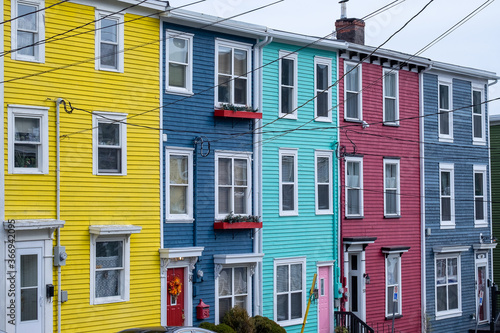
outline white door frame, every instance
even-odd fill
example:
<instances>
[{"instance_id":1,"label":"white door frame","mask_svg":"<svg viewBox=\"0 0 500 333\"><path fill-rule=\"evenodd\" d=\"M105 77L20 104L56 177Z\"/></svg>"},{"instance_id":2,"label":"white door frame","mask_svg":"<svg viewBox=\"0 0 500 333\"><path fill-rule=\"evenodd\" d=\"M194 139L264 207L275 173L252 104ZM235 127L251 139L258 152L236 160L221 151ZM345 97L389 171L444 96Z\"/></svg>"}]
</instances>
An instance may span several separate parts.
<instances>
[{"instance_id":1,"label":"white door frame","mask_svg":"<svg viewBox=\"0 0 500 333\"><path fill-rule=\"evenodd\" d=\"M366 289L365 280L363 276L366 270L365 267L365 253L363 245L355 244L357 245L351 245L348 249L344 251L344 276L346 281L346 285L349 295L345 304L346 310L350 309L352 294L352 289L350 285L350 281L349 276L351 271L350 264L350 255L358 255L358 288L359 301L358 308L358 317L364 322L366 322Z\"/></svg>"},{"instance_id":2,"label":"white door frame","mask_svg":"<svg viewBox=\"0 0 500 333\"><path fill-rule=\"evenodd\" d=\"M329 268L330 280L328 281L329 287L329 302L330 308L333 312L334 308L334 268L335 260L331 261L319 262L317 262L317 273L319 278L319 269L322 267L327 267ZM330 328L334 328L334 316L330 314ZM317 328L318 333L319 331L319 302L317 302L318 323ZM318 290L318 292L320 292L319 283L319 279L317 282Z\"/></svg>"},{"instance_id":3,"label":"white door frame","mask_svg":"<svg viewBox=\"0 0 500 333\"><path fill-rule=\"evenodd\" d=\"M475 270L474 274L475 280L475 307L476 317L479 321L479 314L478 309L479 309L478 286L478 267L483 265L486 269L486 277L485 275L486 281L486 291L483 300L483 305L486 310L486 320L481 321L478 323L486 323L490 322L490 318L489 295L489 290L487 284L489 278L488 251L475 251Z\"/></svg>"}]
</instances>

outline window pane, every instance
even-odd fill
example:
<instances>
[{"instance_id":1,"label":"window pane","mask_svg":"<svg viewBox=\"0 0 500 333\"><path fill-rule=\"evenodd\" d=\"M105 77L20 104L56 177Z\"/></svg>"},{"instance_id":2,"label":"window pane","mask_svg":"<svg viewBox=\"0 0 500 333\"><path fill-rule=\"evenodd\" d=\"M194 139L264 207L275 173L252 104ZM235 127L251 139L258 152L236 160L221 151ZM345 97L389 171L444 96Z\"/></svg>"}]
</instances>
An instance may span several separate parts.
<instances>
[{"instance_id":1,"label":"window pane","mask_svg":"<svg viewBox=\"0 0 500 333\"><path fill-rule=\"evenodd\" d=\"M475 195L478 196L482 196L484 192L483 191L483 173L476 173L474 174L475 180Z\"/></svg>"},{"instance_id":2,"label":"window pane","mask_svg":"<svg viewBox=\"0 0 500 333\"><path fill-rule=\"evenodd\" d=\"M317 64L316 67L316 89L320 90L324 90L328 88L328 66L323 64Z\"/></svg>"},{"instance_id":3,"label":"window pane","mask_svg":"<svg viewBox=\"0 0 500 333\"><path fill-rule=\"evenodd\" d=\"M385 167L385 179L386 185L385 183L386 188L397 188L397 165L395 164L386 164Z\"/></svg>"},{"instance_id":4,"label":"window pane","mask_svg":"<svg viewBox=\"0 0 500 333\"><path fill-rule=\"evenodd\" d=\"M359 67L356 67L352 65L346 65L346 74L347 72L346 79L346 90L353 91L359 91Z\"/></svg>"},{"instance_id":5,"label":"window pane","mask_svg":"<svg viewBox=\"0 0 500 333\"><path fill-rule=\"evenodd\" d=\"M247 103L247 79L237 78L234 81L234 85L235 89L234 94L234 102L235 104L239 104L246 105Z\"/></svg>"},{"instance_id":6,"label":"window pane","mask_svg":"<svg viewBox=\"0 0 500 333\"><path fill-rule=\"evenodd\" d=\"M293 212L294 208L294 185L282 185L282 197L283 203L282 201L283 208L281 208L285 211L292 210Z\"/></svg>"},{"instance_id":7,"label":"window pane","mask_svg":"<svg viewBox=\"0 0 500 333\"><path fill-rule=\"evenodd\" d=\"M101 22L101 41L111 42L116 43L117 41L117 25L118 21L114 20L106 19L102 19Z\"/></svg>"},{"instance_id":8,"label":"window pane","mask_svg":"<svg viewBox=\"0 0 500 333\"><path fill-rule=\"evenodd\" d=\"M282 181L285 182L293 182L294 180L294 156L282 156Z\"/></svg>"},{"instance_id":9,"label":"window pane","mask_svg":"<svg viewBox=\"0 0 500 333\"><path fill-rule=\"evenodd\" d=\"M297 319L302 317L302 293L300 292L298 293L292 293L291 296L291 318L289 319Z\"/></svg>"},{"instance_id":10,"label":"window pane","mask_svg":"<svg viewBox=\"0 0 500 333\"><path fill-rule=\"evenodd\" d=\"M247 210L246 203L247 202L246 197L246 188L241 188L235 187L234 192L234 214L247 214Z\"/></svg>"},{"instance_id":11,"label":"window pane","mask_svg":"<svg viewBox=\"0 0 500 333\"><path fill-rule=\"evenodd\" d=\"M277 266L277 276L276 278L277 290L276 290L278 293L283 292L288 292L289 290L289 276L288 272L289 266L287 265L280 265L282 266Z\"/></svg>"},{"instance_id":12,"label":"window pane","mask_svg":"<svg viewBox=\"0 0 500 333\"><path fill-rule=\"evenodd\" d=\"M118 50L117 45L102 43L101 44L101 58L100 60L102 65L114 68L117 68Z\"/></svg>"},{"instance_id":13,"label":"window pane","mask_svg":"<svg viewBox=\"0 0 500 333\"><path fill-rule=\"evenodd\" d=\"M320 183L329 183L329 158L327 157L318 157L317 160L317 182Z\"/></svg>"},{"instance_id":14,"label":"window pane","mask_svg":"<svg viewBox=\"0 0 500 333\"><path fill-rule=\"evenodd\" d=\"M443 287L438 287L436 288L437 294L437 311L446 311L447 309L447 287L445 286L441 286Z\"/></svg>"},{"instance_id":15,"label":"window pane","mask_svg":"<svg viewBox=\"0 0 500 333\"><path fill-rule=\"evenodd\" d=\"M389 256L387 259L387 284L390 285L397 285L399 282L399 269L398 265L399 257Z\"/></svg>"},{"instance_id":16,"label":"window pane","mask_svg":"<svg viewBox=\"0 0 500 333\"><path fill-rule=\"evenodd\" d=\"M446 196L450 196L451 194L451 173L449 172L441 172L441 195Z\"/></svg>"},{"instance_id":17,"label":"window pane","mask_svg":"<svg viewBox=\"0 0 500 333\"><path fill-rule=\"evenodd\" d=\"M248 289L247 282L247 268L245 267L237 267L235 268L234 269L234 294L237 295L246 294Z\"/></svg>"},{"instance_id":18,"label":"window pane","mask_svg":"<svg viewBox=\"0 0 500 333\"><path fill-rule=\"evenodd\" d=\"M231 54L232 52L231 48L226 47L222 46L219 46L218 53L218 72L221 74L232 74L232 58Z\"/></svg>"},{"instance_id":19,"label":"window pane","mask_svg":"<svg viewBox=\"0 0 500 333\"><path fill-rule=\"evenodd\" d=\"M234 49L234 63L235 61L234 68L234 75L237 76L244 76L246 77L248 71L247 66L247 60L248 58L247 51L245 50Z\"/></svg>"},{"instance_id":20,"label":"window pane","mask_svg":"<svg viewBox=\"0 0 500 333\"><path fill-rule=\"evenodd\" d=\"M391 98L385 98L385 121L388 122L393 122L397 120L396 117L396 100Z\"/></svg>"},{"instance_id":21,"label":"window pane","mask_svg":"<svg viewBox=\"0 0 500 333\"><path fill-rule=\"evenodd\" d=\"M281 59L281 66L282 64L281 72L282 70L281 77L281 84L283 85L290 86L294 86L294 60L290 59Z\"/></svg>"},{"instance_id":22,"label":"window pane","mask_svg":"<svg viewBox=\"0 0 500 333\"><path fill-rule=\"evenodd\" d=\"M116 123L98 123L98 145L116 146L120 146L120 125Z\"/></svg>"},{"instance_id":23,"label":"window pane","mask_svg":"<svg viewBox=\"0 0 500 333\"><path fill-rule=\"evenodd\" d=\"M448 298L449 296L448 310L458 309L458 285L450 285L448 288Z\"/></svg>"},{"instance_id":24,"label":"window pane","mask_svg":"<svg viewBox=\"0 0 500 333\"><path fill-rule=\"evenodd\" d=\"M317 99L316 97L317 109L317 116L320 117L328 117L329 112L328 105L328 97L329 97L327 92L318 92Z\"/></svg>"},{"instance_id":25,"label":"window pane","mask_svg":"<svg viewBox=\"0 0 500 333\"><path fill-rule=\"evenodd\" d=\"M188 156L176 155L170 155L170 184L188 184Z\"/></svg>"},{"instance_id":26,"label":"window pane","mask_svg":"<svg viewBox=\"0 0 500 333\"><path fill-rule=\"evenodd\" d=\"M37 257L39 257L35 254L33 255L21 255L21 274L20 278L21 282L20 284L21 288L38 286L38 264Z\"/></svg>"},{"instance_id":27,"label":"window pane","mask_svg":"<svg viewBox=\"0 0 500 333\"><path fill-rule=\"evenodd\" d=\"M395 302L393 301L394 287L392 286L388 286L387 289L387 310L388 314L392 315L393 314Z\"/></svg>"},{"instance_id":28,"label":"window pane","mask_svg":"<svg viewBox=\"0 0 500 333\"><path fill-rule=\"evenodd\" d=\"M219 214L228 214L232 211L230 197L231 199L231 188L227 187L219 187L218 198L219 205L218 203Z\"/></svg>"},{"instance_id":29,"label":"window pane","mask_svg":"<svg viewBox=\"0 0 500 333\"><path fill-rule=\"evenodd\" d=\"M14 147L14 157L15 155L14 164L15 167L26 168L38 168L38 156L39 146L31 144L15 144Z\"/></svg>"},{"instance_id":30,"label":"window pane","mask_svg":"<svg viewBox=\"0 0 500 333\"><path fill-rule=\"evenodd\" d=\"M436 262L436 282L438 285L446 283L446 259L437 259Z\"/></svg>"},{"instance_id":31,"label":"window pane","mask_svg":"<svg viewBox=\"0 0 500 333\"><path fill-rule=\"evenodd\" d=\"M98 171L119 172L121 172L121 149L107 148L98 148Z\"/></svg>"},{"instance_id":32,"label":"window pane","mask_svg":"<svg viewBox=\"0 0 500 333\"><path fill-rule=\"evenodd\" d=\"M179 38L177 38L173 37L175 38L170 38L169 43L169 60L172 61L181 63L186 64L188 63L188 52L189 41L185 39Z\"/></svg>"},{"instance_id":33,"label":"window pane","mask_svg":"<svg viewBox=\"0 0 500 333\"><path fill-rule=\"evenodd\" d=\"M120 271L116 270L108 270L106 271L97 271L96 274L95 289L96 297L104 297L117 296L121 294L120 289Z\"/></svg>"},{"instance_id":34,"label":"window pane","mask_svg":"<svg viewBox=\"0 0 500 333\"><path fill-rule=\"evenodd\" d=\"M386 190L386 214L397 214L397 194L395 190Z\"/></svg>"},{"instance_id":35,"label":"window pane","mask_svg":"<svg viewBox=\"0 0 500 333\"><path fill-rule=\"evenodd\" d=\"M360 214L360 190L356 189L348 189L347 192L348 196L347 200L348 200L347 208L348 212L348 214Z\"/></svg>"},{"instance_id":36,"label":"window pane","mask_svg":"<svg viewBox=\"0 0 500 333\"><path fill-rule=\"evenodd\" d=\"M444 221L451 221L451 199L449 198L441 198L441 220Z\"/></svg>"},{"instance_id":37,"label":"window pane","mask_svg":"<svg viewBox=\"0 0 500 333\"><path fill-rule=\"evenodd\" d=\"M449 110L449 86L444 85L440 85L439 88L440 96L439 105L440 109L444 109Z\"/></svg>"},{"instance_id":38,"label":"window pane","mask_svg":"<svg viewBox=\"0 0 500 333\"><path fill-rule=\"evenodd\" d=\"M96 242L96 269L121 267L123 266L123 262L122 258L123 254L123 241L111 241L109 242Z\"/></svg>"},{"instance_id":39,"label":"window pane","mask_svg":"<svg viewBox=\"0 0 500 333\"><path fill-rule=\"evenodd\" d=\"M329 209L329 197L330 193L329 185L318 185L318 209Z\"/></svg>"},{"instance_id":40,"label":"window pane","mask_svg":"<svg viewBox=\"0 0 500 333\"><path fill-rule=\"evenodd\" d=\"M234 298L235 304L235 306L238 306L242 308L246 309L247 300L247 296L237 296Z\"/></svg>"},{"instance_id":41,"label":"window pane","mask_svg":"<svg viewBox=\"0 0 500 333\"><path fill-rule=\"evenodd\" d=\"M484 220L484 202L482 197L475 199L475 219L478 220Z\"/></svg>"},{"instance_id":42,"label":"window pane","mask_svg":"<svg viewBox=\"0 0 500 333\"><path fill-rule=\"evenodd\" d=\"M292 264L294 265L290 265L291 273L291 291L295 291L302 290L302 264Z\"/></svg>"},{"instance_id":43,"label":"window pane","mask_svg":"<svg viewBox=\"0 0 500 333\"><path fill-rule=\"evenodd\" d=\"M455 258L451 258L453 259L448 259L447 263L448 267L447 265L448 282L450 283L454 283L458 282L458 278L457 271L458 267L457 266L457 259Z\"/></svg>"},{"instance_id":44,"label":"window pane","mask_svg":"<svg viewBox=\"0 0 500 333\"><path fill-rule=\"evenodd\" d=\"M234 160L235 172L235 185L246 186L247 186L247 174L248 176L247 169L247 160L237 159Z\"/></svg>"},{"instance_id":45,"label":"window pane","mask_svg":"<svg viewBox=\"0 0 500 333\"><path fill-rule=\"evenodd\" d=\"M231 268L223 268L221 272L218 280L219 296L228 296L232 294L232 272Z\"/></svg>"},{"instance_id":46,"label":"window pane","mask_svg":"<svg viewBox=\"0 0 500 333\"><path fill-rule=\"evenodd\" d=\"M232 88L231 87L231 78L227 76L219 75L218 80L218 102L223 103L230 103L230 92Z\"/></svg>"},{"instance_id":47,"label":"window pane","mask_svg":"<svg viewBox=\"0 0 500 333\"><path fill-rule=\"evenodd\" d=\"M232 307L231 300L232 302L231 298L219 298L219 322L222 322L223 318L227 311L229 311Z\"/></svg>"},{"instance_id":48,"label":"window pane","mask_svg":"<svg viewBox=\"0 0 500 333\"><path fill-rule=\"evenodd\" d=\"M346 94L346 100L345 104L346 110L346 114L347 118L359 119L359 114L358 112L359 108L358 93L354 93L348 92Z\"/></svg>"},{"instance_id":49,"label":"window pane","mask_svg":"<svg viewBox=\"0 0 500 333\"><path fill-rule=\"evenodd\" d=\"M186 87L187 65L176 64L174 63L170 63L169 66L169 86L177 87L186 88Z\"/></svg>"},{"instance_id":50,"label":"window pane","mask_svg":"<svg viewBox=\"0 0 500 333\"><path fill-rule=\"evenodd\" d=\"M474 135L475 138L482 138L482 120L481 116L475 115L473 117Z\"/></svg>"},{"instance_id":51,"label":"window pane","mask_svg":"<svg viewBox=\"0 0 500 333\"><path fill-rule=\"evenodd\" d=\"M218 184L221 185L232 185L232 160L227 158L219 158L218 171Z\"/></svg>"},{"instance_id":52,"label":"window pane","mask_svg":"<svg viewBox=\"0 0 500 333\"><path fill-rule=\"evenodd\" d=\"M473 113L481 115L482 113L482 104L481 106L482 101L481 92L479 91L473 91Z\"/></svg>"},{"instance_id":53,"label":"window pane","mask_svg":"<svg viewBox=\"0 0 500 333\"><path fill-rule=\"evenodd\" d=\"M277 320L280 321L288 320L289 319L288 308L288 294L283 294L285 295L277 295Z\"/></svg>"},{"instance_id":54,"label":"window pane","mask_svg":"<svg viewBox=\"0 0 500 333\"><path fill-rule=\"evenodd\" d=\"M25 321L36 320L38 319L38 288L28 288L26 289L21 289L21 322Z\"/></svg>"},{"instance_id":55,"label":"window pane","mask_svg":"<svg viewBox=\"0 0 500 333\"><path fill-rule=\"evenodd\" d=\"M187 214L187 186L170 186L170 214Z\"/></svg>"},{"instance_id":56,"label":"window pane","mask_svg":"<svg viewBox=\"0 0 500 333\"><path fill-rule=\"evenodd\" d=\"M18 31L17 34L17 48L19 49L17 52L22 55L33 56L35 56L35 46L33 45L35 42L35 34L30 32Z\"/></svg>"},{"instance_id":57,"label":"window pane","mask_svg":"<svg viewBox=\"0 0 500 333\"><path fill-rule=\"evenodd\" d=\"M450 123L449 125L450 117L449 112L445 111L441 111L439 115L440 119L440 134L449 135L450 133Z\"/></svg>"},{"instance_id":58,"label":"window pane","mask_svg":"<svg viewBox=\"0 0 500 333\"><path fill-rule=\"evenodd\" d=\"M385 75L384 80L385 96L392 97L396 98L396 74L394 73L389 73Z\"/></svg>"},{"instance_id":59,"label":"window pane","mask_svg":"<svg viewBox=\"0 0 500 333\"><path fill-rule=\"evenodd\" d=\"M347 187L359 188L360 186L360 166L359 162L348 162L347 165Z\"/></svg>"},{"instance_id":60,"label":"window pane","mask_svg":"<svg viewBox=\"0 0 500 333\"><path fill-rule=\"evenodd\" d=\"M37 142L41 142L40 139L40 119L36 118L31 118L15 117L15 141Z\"/></svg>"},{"instance_id":61,"label":"window pane","mask_svg":"<svg viewBox=\"0 0 500 333\"><path fill-rule=\"evenodd\" d=\"M281 87L281 113L285 113L288 114L293 113L293 88L287 87Z\"/></svg>"},{"instance_id":62,"label":"window pane","mask_svg":"<svg viewBox=\"0 0 500 333\"><path fill-rule=\"evenodd\" d=\"M23 4L18 4L18 17L17 23L18 29L31 31L36 32L37 30L37 14L34 13L33 12L37 11L37 7ZM32 12L33 14L28 14Z\"/></svg>"}]
</instances>

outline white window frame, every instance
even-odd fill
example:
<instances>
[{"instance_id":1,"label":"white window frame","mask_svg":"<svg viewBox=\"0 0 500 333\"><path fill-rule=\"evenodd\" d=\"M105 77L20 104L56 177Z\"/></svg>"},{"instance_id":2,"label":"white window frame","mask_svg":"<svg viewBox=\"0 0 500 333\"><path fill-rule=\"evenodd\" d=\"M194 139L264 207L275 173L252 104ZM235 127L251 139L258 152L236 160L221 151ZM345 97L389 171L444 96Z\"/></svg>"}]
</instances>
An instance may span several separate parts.
<instances>
[{"instance_id":1,"label":"white window frame","mask_svg":"<svg viewBox=\"0 0 500 333\"><path fill-rule=\"evenodd\" d=\"M189 33L171 30L165 30L165 70L166 74L165 77L165 88L166 92L175 94L186 95L192 95L193 93L192 85L193 77L193 39L194 35ZM169 46L170 39L174 38L187 40L188 46L188 62L186 65L186 88L175 87L169 85L169 79L170 75L169 68L170 61Z\"/></svg>"},{"instance_id":2,"label":"white window frame","mask_svg":"<svg viewBox=\"0 0 500 333\"><path fill-rule=\"evenodd\" d=\"M315 153L315 206L317 215L322 215L333 214L333 174L332 155L332 151L326 150L316 150ZM329 175L329 179L328 183L319 183L318 180L317 168L318 166L318 159L320 157L328 159L329 168L328 169ZM319 209L319 191L318 189L319 185L328 185L329 191L328 190L329 196L329 209Z\"/></svg>"},{"instance_id":3,"label":"white window frame","mask_svg":"<svg viewBox=\"0 0 500 333\"><path fill-rule=\"evenodd\" d=\"M345 216L349 218L362 218L364 213L364 204L363 199L364 195L363 190L363 157L346 156L345 159L345 168L344 166L345 172ZM360 179L359 189L360 201L360 209L359 214L348 214L348 195L347 176L348 178L347 171L347 166L348 162L359 163Z\"/></svg>"},{"instance_id":4,"label":"white window frame","mask_svg":"<svg viewBox=\"0 0 500 333\"><path fill-rule=\"evenodd\" d=\"M297 108L298 104L298 55L299 54L284 50L279 50L279 69L278 73L279 79L278 110L280 118L293 119L298 119L298 112ZM283 113L282 110L282 63L283 58L284 59L292 60L294 63L294 86L285 86L293 88L292 113Z\"/></svg>"},{"instance_id":5,"label":"white window frame","mask_svg":"<svg viewBox=\"0 0 500 333\"><path fill-rule=\"evenodd\" d=\"M471 100L474 105L474 98L473 96L474 92L480 92L481 94L481 106L481 115L474 113L474 107L472 107L472 132L473 144L478 145L486 145L486 130L485 125L486 121L485 106L485 92L484 85L477 84L473 84L472 87ZM481 117L481 137L476 137L474 131L474 118L479 116Z\"/></svg>"},{"instance_id":6,"label":"white window frame","mask_svg":"<svg viewBox=\"0 0 500 333\"><path fill-rule=\"evenodd\" d=\"M230 48L234 51L234 49L245 50L248 56L247 59L247 71L246 75L247 81L247 99L246 104L238 104L234 103L234 80L240 76L234 74L234 58L232 58L231 81L232 85L231 86L230 100L229 104L242 107L251 105L252 95L251 96L252 78L252 46L248 44L228 40L220 39L215 39L215 81L218 85L219 66L218 55L219 46L222 46ZM214 88L216 107L219 107L226 103L219 102L218 89Z\"/></svg>"},{"instance_id":7,"label":"white window frame","mask_svg":"<svg viewBox=\"0 0 500 333\"><path fill-rule=\"evenodd\" d=\"M130 297L130 244L129 235L100 236L92 234L91 236L90 255L90 305L124 302L129 301ZM121 295L106 297L96 297L95 295L96 281L95 283L96 275L96 242L105 242L108 241L123 241L123 269L122 269L120 282L121 286Z\"/></svg>"},{"instance_id":8,"label":"white window frame","mask_svg":"<svg viewBox=\"0 0 500 333\"><path fill-rule=\"evenodd\" d=\"M316 97L314 105L315 115L315 121L330 122L332 121L332 76L331 72L332 64L332 59L323 57L316 56L314 59L314 75L315 73L314 81L315 95L319 97L319 94L323 92L323 89L318 89L317 84L317 65L327 65L327 82L328 88L326 91L328 101L327 106L328 110L328 114L326 117L318 115L318 103Z\"/></svg>"},{"instance_id":9,"label":"white window frame","mask_svg":"<svg viewBox=\"0 0 500 333\"><path fill-rule=\"evenodd\" d=\"M402 315L402 283L401 279L402 277L401 266L402 268L401 261L401 253L392 253L386 255L385 260L385 295L386 293L385 302L385 314L386 318L392 318L393 314L392 311L390 314L387 305L389 301L393 301L393 294L389 294L388 291L389 287L394 286L398 286L398 295L397 308L394 314L396 317ZM398 264L398 275L397 279L398 283L394 285L388 285L388 258L398 258L397 266Z\"/></svg>"},{"instance_id":10,"label":"white window frame","mask_svg":"<svg viewBox=\"0 0 500 333\"><path fill-rule=\"evenodd\" d=\"M35 62L38 63L45 63L45 43L42 42L45 38L45 16L43 10L36 13L38 26L35 35L35 43L41 42L40 44L34 46L34 56L23 55L16 51L11 53L11 58L15 60ZM18 50L17 30L18 32L18 20L14 18L19 17L18 10L18 4L22 4L36 7L36 11L45 7L45 2L42 0L17 0L11 2L11 19L15 19L10 23L12 24L11 31L11 50Z\"/></svg>"},{"instance_id":11,"label":"white window frame","mask_svg":"<svg viewBox=\"0 0 500 333\"><path fill-rule=\"evenodd\" d=\"M275 259L274 262L274 277L273 279L274 283L273 287L274 305L274 321L280 325L284 327L294 325L302 324L306 306L307 277L306 272L306 257L295 257L297 258ZM296 264L302 264L302 317L295 319L282 321L278 321L277 312L277 298L278 294L276 290L277 286L277 267L279 266L286 265L290 266ZM289 312L287 313L291 314L290 307L290 297L289 299ZM287 293L290 294L290 291Z\"/></svg>"},{"instance_id":12,"label":"white window frame","mask_svg":"<svg viewBox=\"0 0 500 333\"><path fill-rule=\"evenodd\" d=\"M96 57L95 62L95 69L99 70L123 73L124 71L124 15L100 10L96 10L95 13L96 26L95 37L95 53ZM102 19L107 19L116 21L117 33L117 67L113 67L107 66L101 64L101 30Z\"/></svg>"},{"instance_id":13,"label":"white window frame","mask_svg":"<svg viewBox=\"0 0 500 333\"><path fill-rule=\"evenodd\" d=\"M400 160L396 159L384 158L383 165L384 199L384 217L401 217L400 194ZM396 214L389 214L387 211L387 204L386 191L389 190L386 186L386 165L393 164L397 166L396 186L395 191L396 189ZM394 191L394 188L389 189Z\"/></svg>"},{"instance_id":14,"label":"white window frame","mask_svg":"<svg viewBox=\"0 0 500 333\"><path fill-rule=\"evenodd\" d=\"M224 158L231 159L232 161L233 172L232 179L233 184L231 186L231 197L235 196L234 195L234 188L237 187L234 183L234 159L243 159L247 161L247 196L246 200L247 214L236 214L239 215L252 215L252 193L253 189L252 172L252 153L248 152L238 152L220 151L216 151L215 154L215 219L220 220L225 218L227 214L223 214L219 213L219 195L218 190L219 186L218 181L218 173L219 175L218 163L220 158ZM234 210L234 202L232 202L232 207Z\"/></svg>"},{"instance_id":15,"label":"white window frame","mask_svg":"<svg viewBox=\"0 0 500 333\"><path fill-rule=\"evenodd\" d=\"M436 320L446 319L448 318L457 317L462 315L462 310L461 287L461 253L447 253L445 254L435 254L434 265L434 270L435 298L435 316ZM437 301L438 303L437 294L437 259L457 259L457 269L458 301L458 308L453 310L439 311L437 309ZM446 273L448 270L448 262L446 265ZM445 284L448 285L448 283Z\"/></svg>"},{"instance_id":16,"label":"white window frame","mask_svg":"<svg viewBox=\"0 0 500 333\"><path fill-rule=\"evenodd\" d=\"M383 115L384 125L399 126L399 71L392 69L383 69L383 73L384 77L383 82ZM395 75L395 89L396 95L395 97L387 96L386 91L385 79L390 75ZM386 100L388 99L395 100L395 121L386 121Z\"/></svg>"},{"instance_id":17,"label":"white window frame","mask_svg":"<svg viewBox=\"0 0 500 333\"><path fill-rule=\"evenodd\" d=\"M473 189L474 211L474 223L475 227L488 227L488 214L487 205L488 201L487 192L488 194L487 187L487 165L474 165L473 170ZM475 174L479 173L483 175L483 196L476 196L475 191ZM484 219L480 220L476 220L476 198L481 197L483 198L483 211Z\"/></svg>"},{"instance_id":18,"label":"white window frame","mask_svg":"<svg viewBox=\"0 0 500 333\"><path fill-rule=\"evenodd\" d=\"M344 61L344 76L345 74L344 81L344 119L347 121L352 121L359 122L363 120L363 114L362 112L363 108L362 101L363 100L362 95L362 63L353 63L355 62ZM360 91L348 91L346 85L347 87L347 76L350 74L347 74L347 66L352 66L357 67L359 76L358 78ZM359 110L358 111L358 118L352 118L348 117L347 112L347 96L348 92L357 94Z\"/></svg>"},{"instance_id":19,"label":"white window frame","mask_svg":"<svg viewBox=\"0 0 500 333\"><path fill-rule=\"evenodd\" d=\"M234 271L235 268L246 268L247 282L247 298L245 306L245 309L251 317L252 313L252 292L253 286L252 282L251 265L247 263L243 263L239 264L222 265L221 269L231 269L232 275L232 290L234 291ZM220 275L216 274L214 290L215 292L215 323L216 325L220 323L219 318L219 310L220 312L219 303L219 298L227 298L231 297L234 306L234 292L230 295L230 296L219 297L219 281ZM216 269L217 271L217 264Z\"/></svg>"},{"instance_id":20,"label":"white window frame","mask_svg":"<svg viewBox=\"0 0 500 333\"><path fill-rule=\"evenodd\" d=\"M439 203L440 229L455 229L455 203L454 180L454 164L450 163L439 163ZM442 221L442 207L441 200L444 196L441 195L441 177L443 172L450 172L450 211L451 221Z\"/></svg>"},{"instance_id":21,"label":"white window frame","mask_svg":"<svg viewBox=\"0 0 500 333\"><path fill-rule=\"evenodd\" d=\"M192 223L193 221L193 149L191 148L187 148L167 147L165 151L165 180L166 184L165 195L165 206L166 222L187 223ZM174 214L170 213L170 155L183 156L188 157L188 174L187 197L186 205L187 213L185 214Z\"/></svg>"},{"instance_id":22,"label":"white window frame","mask_svg":"<svg viewBox=\"0 0 500 333\"><path fill-rule=\"evenodd\" d=\"M21 105L8 105L8 174L49 174L49 152L48 119L48 112L49 108L45 107L41 107ZM15 117L35 118L40 120L40 143L38 151L38 155L39 159L38 164L38 168L27 168L15 167Z\"/></svg>"},{"instance_id":23,"label":"white window frame","mask_svg":"<svg viewBox=\"0 0 500 333\"><path fill-rule=\"evenodd\" d=\"M94 111L92 116L93 126L93 174L96 175L119 176L127 175L127 114L121 113L104 112L100 112ZM98 151L99 147L98 142L98 127L99 123L115 123L119 124L120 132L121 154L121 172L105 172L99 171L98 166Z\"/></svg>"},{"instance_id":24,"label":"white window frame","mask_svg":"<svg viewBox=\"0 0 500 333\"><path fill-rule=\"evenodd\" d=\"M298 149L288 148L281 148L279 151L279 212L280 216L296 216L299 214L298 205ZM294 159L294 183L284 183L282 180L282 156L292 156ZM283 210L283 185L294 185L294 210Z\"/></svg>"},{"instance_id":25,"label":"white window frame","mask_svg":"<svg viewBox=\"0 0 500 333\"><path fill-rule=\"evenodd\" d=\"M438 133L440 142L453 142L453 87L452 80L448 79L440 78L438 84L438 125ZM449 109L441 109L440 104L440 100L441 96L440 87L441 85L449 87L448 88ZM440 132L441 114L442 110L448 113L449 129L449 134L443 134Z\"/></svg>"}]
</instances>

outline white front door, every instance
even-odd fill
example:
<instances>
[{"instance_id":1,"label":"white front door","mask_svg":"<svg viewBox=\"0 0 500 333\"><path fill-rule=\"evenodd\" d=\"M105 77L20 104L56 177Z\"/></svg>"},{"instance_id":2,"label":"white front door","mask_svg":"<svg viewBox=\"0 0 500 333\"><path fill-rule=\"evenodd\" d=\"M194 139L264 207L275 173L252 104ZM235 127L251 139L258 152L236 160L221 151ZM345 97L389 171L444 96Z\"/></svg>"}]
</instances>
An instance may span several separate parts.
<instances>
[{"instance_id":1,"label":"white front door","mask_svg":"<svg viewBox=\"0 0 500 333\"><path fill-rule=\"evenodd\" d=\"M355 252L353 253L349 253L349 273L348 280L350 296L349 303L349 307L348 311L352 312L358 317L362 320L365 320L364 308L365 309L363 293L363 273L364 267L362 267L361 252Z\"/></svg>"},{"instance_id":2,"label":"white front door","mask_svg":"<svg viewBox=\"0 0 500 333\"><path fill-rule=\"evenodd\" d=\"M43 318L45 302L45 291L43 278L42 253L43 242L31 242L26 244L17 243L16 256L16 270L18 274L16 278L16 332L22 332L39 333L43 332Z\"/></svg>"},{"instance_id":3,"label":"white front door","mask_svg":"<svg viewBox=\"0 0 500 333\"><path fill-rule=\"evenodd\" d=\"M476 281L475 280L476 288L476 301L477 317L480 323L489 321L489 291L487 286L488 274L488 254L484 252L476 253L476 267L475 271Z\"/></svg>"}]
</instances>

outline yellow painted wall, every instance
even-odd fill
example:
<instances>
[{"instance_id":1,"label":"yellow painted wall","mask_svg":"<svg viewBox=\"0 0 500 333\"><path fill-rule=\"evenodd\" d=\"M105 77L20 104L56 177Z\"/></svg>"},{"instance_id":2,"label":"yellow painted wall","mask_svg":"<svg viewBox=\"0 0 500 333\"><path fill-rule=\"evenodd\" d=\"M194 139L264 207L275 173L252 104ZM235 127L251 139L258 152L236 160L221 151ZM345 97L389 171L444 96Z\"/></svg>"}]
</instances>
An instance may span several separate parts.
<instances>
[{"instance_id":1,"label":"yellow painted wall","mask_svg":"<svg viewBox=\"0 0 500 333\"><path fill-rule=\"evenodd\" d=\"M127 126L127 176L95 176L92 172L92 115L75 109L71 115L61 111L61 135L70 135L61 140L61 219L67 221L61 232L61 241L68 253L67 265L62 267L62 289L68 291L69 301L62 304L62 332L114 332L129 327L160 324L160 263L158 251L160 247L160 192L159 131L132 126ZM7 146L7 105L14 104L49 107L49 150L50 162L48 175L14 175L7 172L7 147L5 150L5 215L6 219L56 218L56 181L55 100L62 97L75 107L91 111L105 111L126 113L131 116L153 109L128 121L132 123L159 128L159 20L149 17L130 22L137 15L125 14L125 48L134 48L124 53L124 74L95 70L94 23L67 35L72 35L84 31L88 33L45 44L45 64L11 60L10 55L5 56L5 81L77 63L86 60L90 61L41 75L5 83L4 127L5 131L5 148ZM130 224L142 226L141 233L131 235L130 301L101 305L90 305L90 241L89 226L99 224ZM95 20L95 8L71 3L64 3L47 10L45 14L46 29L45 38ZM10 24L5 24L5 49L10 51ZM54 331L57 332L57 309L55 296L54 301ZM10 19L10 1L5 1L5 19ZM46 0L45 7L54 4L57 0ZM58 279L54 273L54 285ZM120 3L122 8L128 5Z\"/></svg>"}]
</instances>

